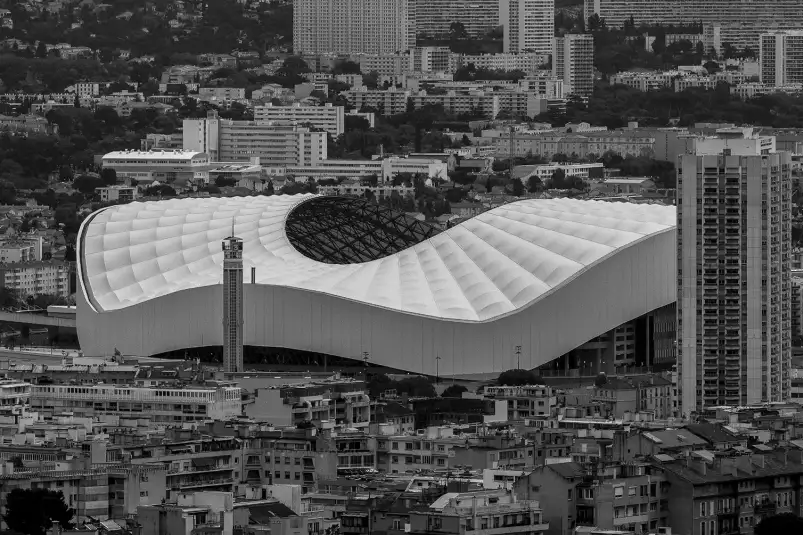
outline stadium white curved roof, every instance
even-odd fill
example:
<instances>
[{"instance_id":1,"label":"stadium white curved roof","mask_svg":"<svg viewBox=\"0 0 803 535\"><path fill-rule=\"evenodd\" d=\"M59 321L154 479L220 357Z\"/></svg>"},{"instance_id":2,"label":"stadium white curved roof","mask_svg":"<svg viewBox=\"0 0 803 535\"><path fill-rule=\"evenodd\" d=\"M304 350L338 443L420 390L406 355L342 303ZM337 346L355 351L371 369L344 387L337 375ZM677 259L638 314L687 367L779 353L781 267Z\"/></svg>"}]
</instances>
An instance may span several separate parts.
<instances>
[{"instance_id":1,"label":"stadium white curved roof","mask_svg":"<svg viewBox=\"0 0 803 535\"><path fill-rule=\"evenodd\" d=\"M579 340L558 340L550 351L569 350L623 322L675 301L674 245L676 209L667 206L564 199L524 200L495 208L395 254L376 260L353 264L327 264L312 259L299 252L288 239L284 224L294 208L317 197L311 195L166 200L115 206L97 212L83 224L79 246L79 268L84 301L79 308L79 336L81 316L98 324L82 331L104 339L101 329L115 331L115 316L127 326L155 322L146 316L168 314L166 303L191 295L206 297L187 308L194 315L200 306L216 310L222 275L222 240L233 233L244 240L245 296L261 294L246 313L246 323L263 314L259 307L273 307L264 313L272 318L282 306L282 332L248 331L245 344L291 347L347 356L358 355L366 340L293 341L287 327L293 313L297 322L320 315L322 323L341 306L355 314L369 315L373 353L384 328L373 324L388 315L390 324L402 325L400 318L429 318L437 322L480 325L494 323L544 302L583 276L588 280L567 295L566 311L575 315L594 310L586 301L618 299L617 311L595 318L587 333L578 328ZM127 351L147 355L170 349L213 344L220 330L219 317L210 312L206 326L188 326L187 336L166 329L164 341L148 340L161 325L143 327L141 334L121 333L115 340L80 342L104 352L131 336L140 337ZM311 300L311 310L287 311L297 304L276 297ZM625 254L627 266L601 270L609 259ZM250 285L250 267L256 267L256 285ZM550 299L546 315L554 315L555 299ZM551 359L559 355L533 355L533 360ZM432 358L441 349L421 349ZM653 241L661 235L660 255ZM534 331L529 337L549 338ZM165 316L164 321L185 321Z\"/></svg>"},{"instance_id":2,"label":"stadium white curved roof","mask_svg":"<svg viewBox=\"0 0 803 535\"><path fill-rule=\"evenodd\" d=\"M332 265L309 259L293 248L284 232L284 220L293 207L314 195L185 199L123 205L99 212L86 229L82 246L82 268L96 308L107 312L186 289L222 283L222 240L233 233L244 240L243 262L246 269L256 266L257 284L284 286L319 292L401 312L454 320L485 321L529 305L612 253L650 235L675 227L675 211L671 207L565 199L526 200L496 208L393 256L355 265Z\"/></svg>"}]
</instances>

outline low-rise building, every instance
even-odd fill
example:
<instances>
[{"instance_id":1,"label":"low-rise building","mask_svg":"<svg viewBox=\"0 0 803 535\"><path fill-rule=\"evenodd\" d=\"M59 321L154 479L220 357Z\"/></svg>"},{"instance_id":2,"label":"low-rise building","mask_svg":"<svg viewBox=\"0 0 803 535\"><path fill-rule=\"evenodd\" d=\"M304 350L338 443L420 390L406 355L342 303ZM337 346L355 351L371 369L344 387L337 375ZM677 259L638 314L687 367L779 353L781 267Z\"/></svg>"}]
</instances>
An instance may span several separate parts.
<instances>
[{"instance_id":1,"label":"low-rise building","mask_svg":"<svg viewBox=\"0 0 803 535\"><path fill-rule=\"evenodd\" d=\"M104 458L101 463L93 464L89 467L77 467L70 469L59 469L55 466L47 468L16 471L7 466L0 478L0 514L5 514L7 496L15 489L28 489L41 488L62 492L67 506L75 510L74 522L103 521L113 518L121 519L134 514L139 506L160 502L166 498L166 472L163 466L156 464L146 464L139 466L124 464L105 464Z\"/></svg>"},{"instance_id":2,"label":"low-rise building","mask_svg":"<svg viewBox=\"0 0 803 535\"><path fill-rule=\"evenodd\" d=\"M345 123L345 112L343 106L334 106L330 103L320 106L303 106L297 103L287 106L277 106L270 103L254 107L254 120L261 121L280 123L291 123L309 126L326 131L334 138L344 133Z\"/></svg>"},{"instance_id":3,"label":"low-rise building","mask_svg":"<svg viewBox=\"0 0 803 535\"><path fill-rule=\"evenodd\" d=\"M0 410L27 405L29 401L31 388L31 384L17 380L5 379L0 381Z\"/></svg>"},{"instance_id":4,"label":"low-rise building","mask_svg":"<svg viewBox=\"0 0 803 535\"><path fill-rule=\"evenodd\" d=\"M198 91L199 100L216 101L235 101L244 100L246 97L245 88L227 87L201 87Z\"/></svg>"},{"instance_id":5,"label":"low-rise building","mask_svg":"<svg viewBox=\"0 0 803 535\"><path fill-rule=\"evenodd\" d=\"M0 264L0 286L18 291L21 295L50 295L62 297L70 296L70 267L68 263L56 261L32 261L32 262Z\"/></svg>"},{"instance_id":6,"label":"low-rise building","mask_svg":"<svg viewBox=\"0 0 803 535\"><path fill-rule=\"evenodd\" d=\"M173 150L159 149L148 151L117 151L109 153L103 156L102 161L103 168L115 169L118 180L128 180L134 183L144 182L149 184L154 181L170 184L174 182L195 183L208 183L208 172L211 158L205 153L192 150Z\"/></svg>"},{"instance_id":7,"label":"low-rise building","mask_svg":"<svg viewBox=\"0 0 803 535\"><path fill-rule=\"evenodd\" d=\"M140 387L129 385L68 385L50 384L32 386L30 397L31 409L37 411L46 419L52 419L58 415L68 413L81 417L92 417L109 414L116 415L129 419L146 421L150 425L163 425L204 420L225 420L242 415L241 388L233 386L185 386Z\"/></svg>"},{"instance_id":8,"label":"low-rise building","mask_svg":"<svg viewBox=\"0 0 803 535\"><path fill-rule=\"evenodd\" d=\"M246 414L250 417L282 426L293 425L305 422L310 422L329 427L340 425L356 428L367 428L370 422L370 400L366 392L365 383L356 381L325 381L327 382L301 384L282 388L262 388L256 390L253 403L246 406Z\"/></svg>"},{"instance_id":9,"label":"low-rise building","mask_svg":"<svg viewBox=\"0 0 803 535\"><path fill-rule=\"evenodd\" d=\"M138 196L138 188L134 187L118 185L108 186L96 189L96 192L100 197L101 202L120 202L122 203L134 201Z\"/></svg>"},{"instance_id":10,"label":"low-rise building","mask_svg":"<svg viewBox=\"0 0 803 535\"><path fill-rule=\"evenodd\" d=\"M315 165L294 167L288 166L284 171L290 175L315 179L341 177L364 177L375 175L383 182L390 182L395 175L402 173L419 174L427 178L445 180L449 177L447 163L437 160L391 157L379 160L322 160Z\"/></svg>"},{"instance_id":11,"label":"low-rise building","mask_svg":"<svg viewBox=\"0 0 803 535\"><path fill-rule=\"evenodd\" d=\"M364 107L375 111L381 115L396 115L404 113L407 109L408 100L411 96L411 91L392 88L387 90L369 89L366 87L344 91L345 98L359 111L363 111Z\"/></svg>"},{"instance_id":12,"label":"low-rise building","mask_svg":"<svg viewBox=\"0 0 803 535\"><path fill-rule=\"evenodd\" d=\"M556 405L556 397L551 387L544 385L523 385L521 386L489 386L485 388L484 393L485 397L493 399L500 399L507 402L507 420L517 420L541 416L551 416Z\"/></svg>"},{"instance_id":13,"label":"low-rise building","mask_svg":"<svg viewBox=\"0 0 803 535\"><path fill-rule=\"evenodd\" d=\"M593 189L610 194L632 194L639 195L656 189L655 183L651 178L643 177L623 177L621 178L609 178L595 185Z\"/></svg>"},{"instance_id":14,"label":"low-rise building","mask_svg":"<svg viewBox=\"0 0 803 535\"><path fill-rule=\"evenodd\" d=\"M802 514L801 493L803 489L803 461L800 450L774 451L766 455L753 454L728 457L676 461L670 457L656 463L669 484L667 497L668 523L674 533L686 533L693 535L736 533L752 533L755 527L765 518L783 513Z\"/></svg>"},{"instance_id":15,"label":"low-rise building","mask_svg":"<svg viewBox=\"0 0 803 535\"><path fill-rule=\"evenodd\" d=\"M0 263L19 263L42 260L43 246L43 237L31 234L19 234L6 238L0 240Z\"/></svg>"},{"instance_id":16,"label":"low-rise building","mask_svg":"<svg viewBox=\"0 0 803 535\"><path fill-rule=\"evenodd\" d=\"M425 511L414 510L410 512L409 534L428 534L433 532L451 535L460 535L475 533L537 535L548 532L549 524L544 520L540 505L537 501L518 499L509 491L499 489L462 493L447 493L439 498Z\"/></svg>"}]
</instances>

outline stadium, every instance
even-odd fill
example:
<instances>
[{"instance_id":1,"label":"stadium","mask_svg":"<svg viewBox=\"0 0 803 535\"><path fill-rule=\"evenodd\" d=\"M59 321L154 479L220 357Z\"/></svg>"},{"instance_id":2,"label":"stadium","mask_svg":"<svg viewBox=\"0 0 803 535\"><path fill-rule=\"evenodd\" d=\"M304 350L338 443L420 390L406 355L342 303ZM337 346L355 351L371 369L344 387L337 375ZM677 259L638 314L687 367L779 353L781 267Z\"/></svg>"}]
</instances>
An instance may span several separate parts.
<instances>
[{"instance_id":1,"label":"stadium","mask_svg":"<svg viewBox=\"0 0 803 535\"><path fill-rule=\"evenodd\" d=\"M284 348L346 358L415 373L448 376L476 376L516 368L535 368L571 354L574 350L623 325L673 305L676 300L676 210L671 206L562 199L530 199L503 205L444 230L358 198L307 195L178 199L111 206L92 214L80 228L78 248L79 284L77 322L82 349L86 355L127 354L148 356L222 344L222 240L233 234L243 240L245 348Z\"/></svg>"}]
</instances>

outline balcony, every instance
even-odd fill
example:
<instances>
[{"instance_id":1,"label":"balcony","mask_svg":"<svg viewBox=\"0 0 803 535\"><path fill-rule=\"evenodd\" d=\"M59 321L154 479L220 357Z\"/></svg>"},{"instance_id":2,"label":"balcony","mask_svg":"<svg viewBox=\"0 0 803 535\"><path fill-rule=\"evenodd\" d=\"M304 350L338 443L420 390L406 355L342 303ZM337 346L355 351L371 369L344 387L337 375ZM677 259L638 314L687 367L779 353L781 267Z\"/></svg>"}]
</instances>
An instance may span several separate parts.
<instances>
[{"instance_id":1,"label":"balcony","mask_svg":"<svg viewBox=\"0 0 803 535\"><path fill-rule=\"evenodd\" d=\"M197 488L213 486L218 486L231 485L235 482L233 478L216 478L214 479L197 480L182 483L176 487L173 487L181 490L193 488Z\"/></svg>"},{"instance_id":2,"label":"balcony","mask_svg":"<svg viewBox=\"0 0 803 535\"><path fill-rule=\"evenodd\" d=\"M765 500L760 503L756 503L753 508L754 514L759 515L767 515L769 516L774 515L777 509L777 503L769 500Z\"/></svg>"}]
</instances>

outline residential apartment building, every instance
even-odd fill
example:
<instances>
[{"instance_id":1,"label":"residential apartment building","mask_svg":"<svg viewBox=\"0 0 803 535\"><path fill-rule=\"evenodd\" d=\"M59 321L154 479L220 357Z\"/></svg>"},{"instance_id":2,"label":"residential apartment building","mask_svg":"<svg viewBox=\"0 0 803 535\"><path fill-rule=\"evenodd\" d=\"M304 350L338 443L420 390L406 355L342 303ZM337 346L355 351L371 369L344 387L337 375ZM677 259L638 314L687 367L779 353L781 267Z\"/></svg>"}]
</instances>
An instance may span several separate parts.
<instances>
[{"instance_id":1,"label":"residential apartment building","mask_svg":"<svg viewBox=\"0 0 803 535\"><path fill-rule=\"evenodd\" d=\"M503 50L507 53L533 52L537 54L546 55L552 54L554 33L554 15L555 5L554 0L500 0L499 8L500 12L499 24L504 27L504 39Z\"/></svg>"},{"instance_id":2,"label":"residential apartment building","mask_svg":"<svg viewBox=\"0 0 803 535\"><path fill-rule=\"evenodd\" d=\"M547 56L535 53L498 53L494 54L463 54L456 58L456 63L462 66L473 64L477 69L500 70L510 71L517 70L525 72L527 74L535 74L547 60Z\"/></svg>"},{"instance_id":3,"label":"residential apartment building","mask_svg":"<svg viewBox=\"0 0 803 535\"><path fill-rule=\"evenodd\" d=\"M673 415L672 398L672 381L659 375L652 375L648 376L634 376L622 378L614 377L609 378L605 384L593 388L590 401L609 407L608 413L617 418L624 418L627 412L633 415L640 412L652 413L655 419L665 419Z\"/></svg>"},{"instance_id":4,"label":"residential apartment building","mask_svg":"<svg viewBox=\"0 0 803 535\"><path fill-rule=\"evenodd\" d=\"M42 259L43 240L41 236L20 234L17 234L4 239L0 239L0 264L26 262L40 260Z\"/></svg>"},{"instance_id":5,"label":"residential apartment building","mask_svg":"<svg viewBox=\"0 0 803 535\"><path fill-rule=\"evenodd\" d=\"M803 25L803 13L797 0L746 0L736 3L726 0L585 0L584 13L586 20L593 14L597 14L606 21L607 26L621 28L632 16L637 24L659 24L664 26L702 23L706 40L705 45L706 49L714 48L714 41L721 43L730 43L738 49L748 46L758 51L760 34L771 31L787 29L800 29Z\"/></svg>"},{"instance_id":6,"label":"residential apartment building","mask_svg":"<svg viewBox=\"0 0 803 535\"><path fill-rule=\"evenodd\" d=\"M607 533L616 532L656 533L659 528L668 524L668 512L665 504L669 486L659 472L645 463L636 463L628 465L613 465L603 473L593 468L588 469L574 461L541 465L515 482L513 486L515 493L520 500L537 500L544 509L544 521L549 523L548 535L570 535L578 526L595 526Z\"/></svg>"},{"instance_id":7,"label":"residential apartment building","mask_svg":"<svg viewBox=\"0 0 803 535\"><path fill-rule=\"evenodd\" d=\"M421 73L438 72L452 72L452 55L449 47L440 47L430 46L428 47L414 47L409 50L409 71Z\"/></svg>"},{"instance_id":8,"label":"residential apartment building","mask_svg":"<svg viewBox=\"0 0 803 535\"><path fill-rule=\"evenodd\" d=\"M198 91L199 100L230 101L244 100L246 97L245 88L229 87L201 87Z\"/></svg>"},{"instance_id":9,"label":"residential apartment building","mask_svg":"<svg viewBox=\"0 0 803 535\"><path fill-rule=\"evenodd\" d=\"M118 415L126 419L147 421L149 425L173 425L178 423L205 420L225 420L242 415L241 388L233 386L185 386L140 387L129 385L94 385L44 384L31 386L30 401L31 410L38 411L45 419L52 419L63 414L72 414L79 417L94 417L104 415Z\"/></svg>"},{"instance_id":10,"label":"residential apartment building","mask_svg":"<svg viewBox=\"0 0 803 535\"><path fill-rule=\"evenodd\" d=\"M99 464L65 470L52 467L16 471L12 469L0 476L0 515L5 514L7 497L14 489L45 489L62 492L67 506L75 510L75 516L71 521L80 523L124 518L135 513L139 506L161 501L166 498L166 472L164 467L158 464L146 464L139 466L124 464Z\"/></svg>"},{"instance_id":11,"label":"residential apartment building","mask_svg":"<svg viewBox=\"0 0 803 535\"><path fill-rule=\"evenodd\" d=\"M67 297L71 294L70 287L70 264L57 261L32 261L23 263L0 264L0 286L17 291L24 296L50 295L62 297Z\"/></svg>"},{"instance_id":12,"label":"residential apartment building","mask_svg":"<svg viewBox=\"0 0 803 535\"><path fill-rule=\"evenodd\" d=\"M139 151L131 150L110 152L103 156L102 161L103 168L115 169L118 180L129 180L132 184L142 182L149 184L155 181L162 183L205 183L208 179L208 167L211 160L209 155L202 151L186 149L181 150L158 149L149 151Z\"/></svg>"},{"instance_id":13,"label":"residential apartment building","mask_svg":"<svg viewBox=\"0 0 803 535\"><path fill-rule=\"evenodd\" d=\"M522 386L489 386L485 388L483 395L487 398L506 401L507 405L507 420L518 420L542 416L551 416L556 404L556 397L551 387L544 385L526 385Z\"/></svg>"},{"instance_id":14,"label":"residential apartment building","mask_svg":"<svg viewBox=\"0 0 803 535\"><path fill-rule=\"evenodd\" d=\"M679 399L685 415L716 405L739 405L788 399L790 386L791 332L790 258L791 254L791 155L785 152L775 152L775 137L753 135L751 129L721 129L718 137L697 141L696 153L681 156L678 174L678 346Z\"/></svg>"},{"instance_id":15,"label":"residential apartment building","mask_svg":"<svg viewBox=\"0 0 803 535\"><path fill-rule=\"evenodd\" d=\"M254 108L254 118L256 122L281 123L293 123L305 126L310 126L326 131L333 139L344 133L345 113L343 106L334 106L330 103L320 106L303 106L299 103L295 103L288 106L276 106L269 103Z\"/></svg>"},{"instance_id":16,"label":"residential apartment building","mask_svg":"<svg viewBox=\"0 0 803 535\"><path fill-rule=\"evenodd\" d=\"M500 112L500 98L495 92L471 91L449 91L445 94L429 94L424 90L410 96L413 106L417 109L429 105L441 105L446 112L456 115L477 115L492 119Z\"/></svg>"},{"instance_id":17,"label":"residential apartment building","mask_svg":"<svg viewBox=\"0 0 803 535\"><path fill-rule=\"evenodd\" d=\"M553 69L553 77L563 80L566 93L586 97L593 93L594 77L594 45L593 34L566 34L554 38Z\"/></svg>"},{"instance_id":18,"label":"residential apartment building","mask_svg":"<svg viewBox=\"0 0 803 535\"><path fill-rule=\"evenodd\" d=\"M317 179L323 178L346 177L350 178L357 177L378 176L381 182L390 182L396 174L403 173L420 174L429 178L446 180L448 176L448 167L445 162L433 159L422 159L391 157L380 160L330 160L322 161L315 165L293 167L289 166L283 171L296 177L303 177Z\"/></svg>"},{"instance_id":19,"label":"residential apartment building","mask_svg":"<svg viewBox=\"0 0 803 535\"><path fill-rule=\"evenodd\" d=\"M265 388L257 389L254 398L254 402L246 407L246 414L251 417L277 425L294 425L306 422L332 427L339 424L354 428L367 428L370 422L370 402L364 382L343 381L339 382L310 383L283 388Z\"/></svg>"},{"instance_id":20,"label":"residential apartment building","mask_svg":"<svg viewBox=\"0 0 803 535\"><path fill-rule=\"evenodd\" d=\"M533 75L519 80L518 86L520 91L533 92L551 99L563 99L565 95L565 85L562 79L555 78L550 75Z\"/></svg>"},{"instance_id":21,"label":"residential apartment building","mask_svg":"<svg viewBox=\"0 0 803 535\"><path fill-rule=\"evenodd\" d=\"M549 525L544 519L539 502L531 500L519 500L508 490L485 490L474 492L446 494L437 500L426 511L412 510L409 515L409 533L421 535L435 533L450 535L462 535L473 532L518 535L540 535L548 532Z\"/></svg>"},{"instance_id":22,"label":"residential apartment building","mask_svg":"<svg viewBox=\"0 0 803 535\"><path fill-rule=\"evenodd\" d=\"M100 197L101 202L131 202L137 198L138 194L138 189L135 187L117 185L98 188L96 188L96 192Z\"/></svg>"},{"instance_id":23,"label":"residential apartment building","mask_svg":"<svg viewBox=\"0 0 803 535\"><path fill-rule=\"evenodd\" d=\"M401 76L409 67L409 57L405 54L391 53L393 54L361 54L354 59L360 66L361 73L369 73L375 71L381 76Z\"/></svg>"},{"instance_id":24,"label":"residential apartment building","mask_svg":"<svg viewBox=\"0 0 803 535\"><path fill-rule=\"evenodd\" d=\"M803 84L803 30L796 30L792 31L780 31L761 34L760 39L760 49L759 53L761 74L760 79L763 84L775 87L781 87L790 85Z\"/></svg>"},{"instance_id":25,"label":"residential apartment building","mask_svg":"<svg viewBox=\"0 0 803 535\"><path fill-rule=\"evenodd\" d=\"M414 196L414 188L402 185L398 186L393 186L389 184L379 185L375 187L362 184L358 182L345 182L337 185L328 185L318 184L318 192L322 195L342 195L365 196L365 192L369 191L379 200L389 198L395 193L401 197Z\"/></svg>"},{"instance_id":26,"label":"residential apartment building","mask_svg":"<svg viewBox=\"0 0 803 535\"><path fill-rule=\"evenodd\" d=\"M790 278L791 288L791 337L803 337L803 270L792 270Z\"/></svg>"},{"instance_id":27,"label":"residential apartment building","mask_svg":"<svg viewBox=\"0 0 803 535\"><path fill-rule=\"evenodd\" d=\"M229 162L258 161L262 166L273 167L288 165L316 165L327 158L327 132L313 131L309 128L292 125L269 124L245 121L221 120L219 136L220 144L220 160Z\"/></svg>"},{"instance_id":28,"label":"residential apartment building","mask_svg":"<svg viewBox=\"0 0 803 535\"><path fill-rule=\"evenodd\" d=\"M732 533L753 533L755 527L765 518L788 512L800 517L803 512L801 505L803 485L803 461L800 450L775 451L766 455L751 454L732 457L697 457L688 461L676 461L671 458L656 464L669 484L666 498L669 515L668 524L674 533L687 533L691 535L702 535Z\"/></svg>"},{"instance_id":29,"label":"residential apartment building","mask_svg":"<svg viewBox=\"0 0 803 535\"><path fill-rule=\"evenodd\" d=\"M347 91L344 93L350 104L358 110L365 108L370 108L375 111L380 115L398 115L406 112L407 108L407 102L411 95L410 91L393 88L386 90L374 90L364 87L359 89Z\"/></svg>"},{"instance_id":30,"label":"residential apartment building","mask_svg":"<svg viewBox=\"0 0 803 535\"><path fill-rule=\"evenodd\" d=\"M499 155L509 156L511 152L516 156L539 155L550 159L556 154L586 158L591 154L599 156L609 151L613 152L623 157L630 156L649 156L653 154L655 143L655 135L649 132L629 131L622 130L618 131L571 133L566 134L550 132L539 134L515 133L511 135L500 136L493 141Z\"/></svg>"},{"instance_id":31,"label":"residential apartment building","mask_svg":"<svg viewBox=\"0 0 803 535\"><path fill-rule=\"evenodd\" d=\"M184 151L193 151L203 149L205 154L218 154L218 161L235 162L257 162L263 166L270 167L293 165L314 165L327 158L327 133L316 131L294 124L280 124L262 121L234 121L211 116L204 119L184 119ZM205 174L208 180L208 164Z\"/></svg>"},{"instance_id":32,"label":"residential apartment building","mask_svg":"<svg viewBox=\"0 0 803 535\"><path fill-rule=\"evenodd\" d=\"M162 482L162 491L170 498L179 492L208 490L227 491L233 490L236 484L246 481L243 457L244 453L243 443L240 438L229 436L218 437L202 436L198 431L174 429L169 429L162 441L109 447L107 455L112 459L122 458L129 459L134 466L160 464L167 474Z\"/></svg>"},{"instance_id":33,"label":"residential apartment building","mask_svg":"<svg viewBox=\"0 0 803 535\"><path fill-rule=\"evenodd\" d=\"M399 52L408 49L415 44L415 0L293 0L293 49L295 54L386 54Z\"/></svg>"},{"instance_id":34,"label":"residential apartment building","mask_svg":"<svg viewBox=\"0 0 803 535\"><path fill-rule=\"evenodd\" d=\"M462 24L468 37L480 38L499 25L500 11L499 0L410 0L415 3L414 18L415 35L433 38L445 38L450 36L451 25L456 22Z\"/></svg>"},{"instance_id":35,"label":"residential apartment building","mask_svg":"<svg viewBox=\"0 0 803 535\"><path fill-rule=\"evenodd\" d=\"M338 469L342 461L345 466L352 461L344 449L339 449L342 443L338 440L333 445L330 439L322 437L315 429L298 429L287 428L275 430L259 430L242 439L244 443L242 476L244 481L248 483L266 482L270 484L299 485L304 494L317 491L322 481L332 481L338 477Z\"/></svg>"},{"instance_id":36,"label":"residential apartment building","mask_svg":"<svg viewBox=\"0 0 803 535\"><path fill-rule=\"evenodd\" d=\"M11 379L2 379L0 382L0 410L26 405L29 401L31 385L25 382Z\"/></svg>"}]
</instances>

